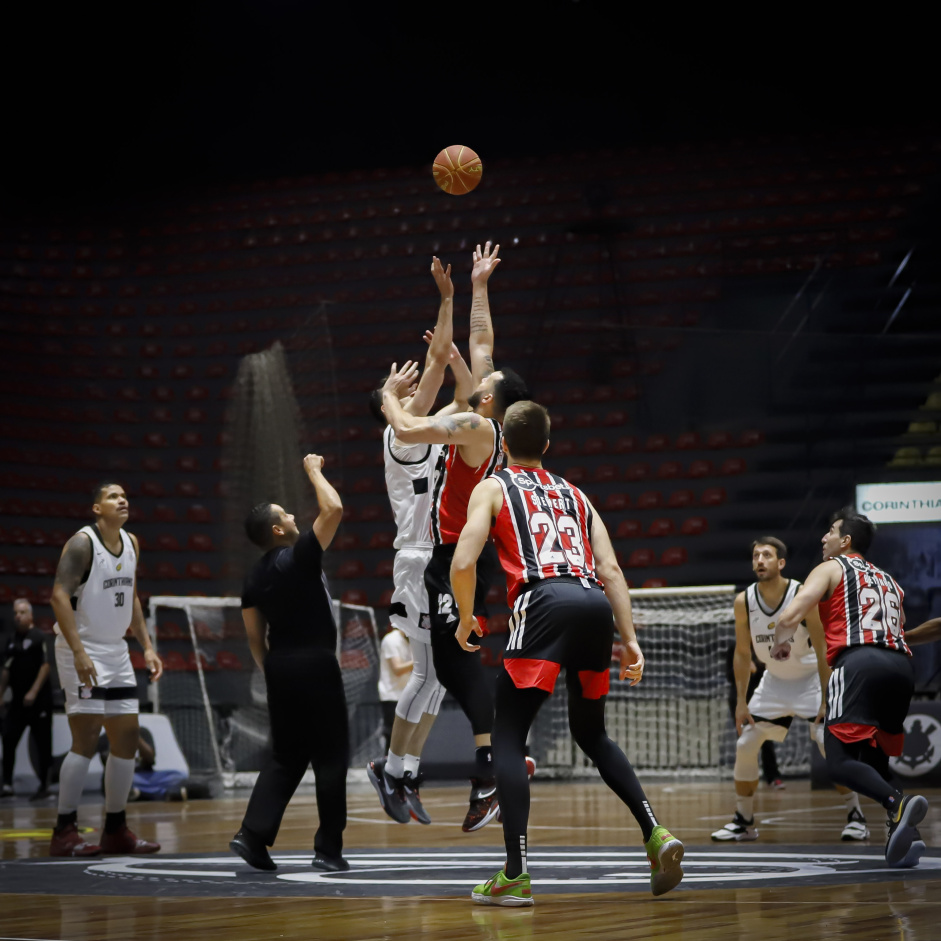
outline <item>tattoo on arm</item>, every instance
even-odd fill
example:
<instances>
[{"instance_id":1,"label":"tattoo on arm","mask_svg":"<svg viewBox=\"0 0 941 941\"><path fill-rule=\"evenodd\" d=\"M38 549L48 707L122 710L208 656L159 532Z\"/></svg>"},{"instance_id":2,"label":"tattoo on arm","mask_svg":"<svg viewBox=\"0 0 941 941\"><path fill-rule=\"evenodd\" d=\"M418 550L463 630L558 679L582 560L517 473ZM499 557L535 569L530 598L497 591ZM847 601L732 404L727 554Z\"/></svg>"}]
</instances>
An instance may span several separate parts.
<instances>
[{"instance_id":1,"label":"tattoo on arm","mask_svg":"<svg viewBox=\"0 0 941 941\"><path fill-rule=\"evenodd\" d=\"M470 320L470 335L492 332L491 320L486 300L478 298L472 304Z\"/></svg>"},{"instance_id":2,"label":"tattoo on arm","mask_svg":"<svg viewBox=\"0 0 941 941\"><path fill-rule=\"evenodd\" d=\"M454 415L436 416L431 419L432 426L437 430L442 431L450 438L459 430L465 428L475 429L480 427L482 420L480 416L475 413L462 413Z\"/></svg>"},{"instance_id":3,"label":"tattoo on arm","mask_svg":"<svg viewBox=\"0 0 941 941\"><path fill-rule=\"evenodd\" d=\"M57 567L55 581L70 597L80 584L90 566L91 560L91 546L90 541L86 535L77 533L71 537L64 550Z\"/></svg>"},{"instance_id":4,"label":"tattoo on arm","mask_svg":"<svg viewBox=\"0 0 941 941\"><path fill-rule=\"evenodd\" d=\"M493 359L491 355L486 355L483 359L484 370L481 379L486 378L492 374L495 370Z\"/></svg>"}]
</instances>

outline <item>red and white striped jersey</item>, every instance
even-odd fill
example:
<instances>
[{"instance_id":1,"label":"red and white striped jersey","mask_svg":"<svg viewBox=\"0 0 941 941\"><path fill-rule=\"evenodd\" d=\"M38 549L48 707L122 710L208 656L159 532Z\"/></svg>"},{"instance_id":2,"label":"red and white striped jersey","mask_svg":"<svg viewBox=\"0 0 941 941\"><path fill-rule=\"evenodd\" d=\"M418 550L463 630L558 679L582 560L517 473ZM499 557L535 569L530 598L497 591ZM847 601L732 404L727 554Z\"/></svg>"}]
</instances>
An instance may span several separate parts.
<instances>
[{"instance_id":1,"label":"red and white striped jersey","mask_svg":"<svg viewBox=\"0 0 941 941\"><path fill-rule=\"evenodd\" d=\"M501 426L495 419L486 419L491 425L493 436L493 446L489 458L476 468L469 467L461 458L458 445L451 445L441 450L435 470L431 516L431 534L434 545L444 545L456 543L466 522L469 499L474 488L481 480L489 476L501 466L503 458L501 443Z\"/></svg>"},{"instance_id":2,"label":"red and white striped jersey","mask_svg":"<svg viewBox=\"0 0 941 941\"><path fill-rule=\"evenodd\" d=\"M842 579L830 598L819 603L818 608L825 631L827 646L827 661L832 666L837 656L844 648L855 645L870 644L912 655L904 639L901 616L904 593L892 576L867 561L859 554L846 554L834 557L843 569Z\"/></svg>"},{"instance_id":3,"label":"red and white striped jersey","mask_svg":"<svg viewBox=\"0 0 941 941\"><path fill-rule=\"evenodd\" d=\"M539 580L563 576L577 577L601 585L595 571L594 557L590 540L592 513L587 499L582 491L561 477L541 468L527 468L513 465L493 475L503 488L504 504L492 527L492 535L507 581L507 600L511 607L524 585Z\"/></svg>"}]
</instances>

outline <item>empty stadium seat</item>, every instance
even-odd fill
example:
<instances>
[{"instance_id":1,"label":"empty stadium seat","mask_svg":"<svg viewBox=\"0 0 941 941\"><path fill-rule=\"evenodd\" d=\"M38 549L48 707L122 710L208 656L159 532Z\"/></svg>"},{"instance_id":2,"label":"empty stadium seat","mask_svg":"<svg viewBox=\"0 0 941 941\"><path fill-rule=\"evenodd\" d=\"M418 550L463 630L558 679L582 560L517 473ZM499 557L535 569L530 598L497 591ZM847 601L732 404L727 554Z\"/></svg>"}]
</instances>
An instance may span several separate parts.
<instances>
[{"instance_id":1,"label":"empty stadium seat","mask_svg":"<svg viewBox=\"0 0 941 941\"><path fill-rule=\"evenodd\" d=\"M187 545L190 550L204 552L211 552L214 548L212 539L208 534L200 533L192 533L187 540Z\"/></svg>"},{"instance_id":2,"label":"empty stadium seat","mask_svg":"<svg viewBox=\"0 0 941 941\"><path fill-rule=\"evenodd\" d=\"M643 529L642 525L639 521L632 519L627 519L620 522L617 527L615 533L615 538L622 539L633 538L637 538L643 535Z\"/></svg>"},{"instance_id":3,"label":"empty stadium seat","mask_svg":"<svg viewBox=\"0 0 941 941\"><path fill-rule=\"evenodd\" d=\"M699 535L705 533L708 529L708 523L705 517L699 516L693 516L684 520L681 526L681 532L685 535Z\"/></svg>"},{"instance_id":4,"label":"empty stadium seat","mask_svg":"<svg viewBox=\"0 0 941 941\"><path fill-rule=\"evenodd\" d=\"M660 507L663 503L663 497L661 491L651 490L641 492L635 504L638 509L647 509Z\"/></svg>"},{"instance_id":5,"label":"empty stadium seat","mask_svg":"<svg viewBox=\"0 0 941 941\"><path fill-rule=\"evenodd\" d=\"M368 548L373 549L390 549L393 545L395 534L390 530L382 530L373 533L368 542Z\"/></svg>"},{"instance_id":6,"label":"empty stadium seat","mask_svg":"<svg viewBox=\"0 0 941 941\"><path fill-rule=\"evenodd\" d=\"M617 465L605 463L598 466L595 470L592 476L593 481L599 483L607 483L617 481L620 476L620 471Z\"/></svg>"},{"instance_id":7,"label":"empty stadium seat","mask_svg":"<svg viewBox=\"0 0 941 941\"><path fill-rule=\"evenodd\" d=\"M358 605L368 605L368 597L366 592L360 589L346 589L341 596L341 602L345 604Z\"/></svg>"},{"instance_id":8,"label":"empty stadium seat","mask_svg":"<svg viewBox=\"0 0 941 941\"><path fill-rule=\"evenodd\" d=\"M584 466L572 466L567 469L563 475L566 480L577 486L581 486L587 479L587 472Z\"/></svg>"},{"instance_id":9,"label":"empty stadium seat","mask_svg":"<svg viewBox=\"0 0 941 941\"><path fill-rule=\"evenodd\" d=\"M192 561L186 564L186 575L190 578L200 580L210 580L214 577L208 564L204 562Z\"/></svg>"},{"instance_id":10,"label":"empty stadium seat","mask_svg":"<svg viewBox=\"0 0 941 941\"><path fill-rule=\"evenodd\" d=\"M632 551L626 561L625 566L629 568L636 568L649 567L656 563L656 557L654 552L648 548L640 548Z\"/></svg>"},{"instance_id":11,"label":"empty stadium seat","mask_svg":"<svg viewBox=\"0 0 941 941\"><path fill-rule=\"evenodd\" d=\"M154 541L155 548L160 551L171 551L175 552L182 550L178 540L175 536L168 534L159 534Z\"/></svg>"},{"instance_id":12,"label":"empty stadium seat","mask_svg":"<svg viewBox=\"0 0 941 941\"><path fill-rule=\"evenodd\" d=\"M607 411L602 420L604 426L609 428L620 427L628 423L629 419L629 413L622 409L614 409Z\"/></svg>"},{"instance_id":13,"label":"empty stadium seat","mask_svg":"<svg viewBox=\"0 0 941 941\"><path fill-rule=\"evenodd\" d=\"M743 458L736 457L725 459L720 468L720 474L723 476L730 476L739 475L745 473L747 469L747 465Z\"/></svg>"},{"instance_id":14,"label":"empty stadium seat","mask_svg":"<svg viewBox=\"0 0 941 941\"><path fill-rule=\"evenodd\" d=\"M391 579L393 575L394 560L391 557L386 559L382 559L375 567L373 574L375 578Z\"/></svg>"},{"instance_id":15,"label":"empty stadium seat","mask_svg":"<svg viewBox=\"0 0 941 941\"><path fill-rule=\"evenodd\" d=\"M356 549L360 547L361 543L360 537L355 533L346 532L337 535L332 545L333 550L338 551L346 551Z\"/></svg>"},{"instance_id":16,"label":"empty stadium seat","mask_svg":"<svg viewBox=\"0 0 941 941\"><path fill-rule=\"evenodd\" d=\"M714 467L711 461L702 459L698 459L691 462L687 471L687 477L694 479L698 479L713 476L714 472Z\"/></svg>"},{"instance_id":17,"label":"empty stadium seat","mask_svg":"<svg viewBox=\"0 0 941 941\"><path fill-rule=\"evenodd\" d=\"M168 562L158 562L155 566L151 577L157 580L179 580L181 576L179 572L173 564Z\"/></svg>"},{"instance_id":18,"label":"empty stadium seat","mask_svg":"<svg viewBox=\"0 0 941 941\"><path fill-rule=\"evenodd\" d=\"M764 441L764 436L759 430L753 429L749 429L742 432L738 442L740 446L751 447L760 444Z\"/></svg>"},{"instance_id":19,"label":"empty stadium seat","mask_svg":"<svg viewBox=\"0 0 941 941\"><path fill-rule=\"evenodd\" d=\"M159 654L163 663L164 670L173 672L180 671L185 671L187 668L187 663L183 654L177 650L171 650L161 649Z\"/></svg>"},{"instance_id":20,"label":"empty stadium seat","mask_svg":"<svg viewBox=\"0 0 941 941\"><path fill-rule=\"evenodd\" d=\"M719 449L733 446L734 440L731 434L726 431L717 431L709 434L706 441L706 447L712 449Z\"/></svg>"},{"instance_id":21,"label":"empty stadium seat","mask_svg":"<svg viewBox=\"0 0 941 941\"><path fill-rule=\"evenodd\" d=\"M211 523L213 519L211 512L206 506L199 504L194 504L187 508L187 521L199 524Z\"/></svg>"},{"instance_id":22,"label":"empty stadium seat","mask_svg":"<svg viewBox=\"0 0 941 941\"><path fill-rule=\"evenodd\" d=\"M629 508L630 504L630 497L625 493L612 493L607 496L604 502L603 509L607 512L618 512Z\"/></svg>"},{"instance_id":23,"label":"empty stadium seat","mask_svg":"<svg viewBox=\"0 0 941 941\"><path fill-rule=\"evenodd\" d=\"M700 497L700 504L703 506L717 506L726 502L727 495L724 487L710 487L704 489Z\"/></svg>"},{"instance_id":24,"label":"empty stadium seat","mask_svg":"<svg viewBox=\"0 0 941 941\"><path fill-rule=\"evenodd\" d=\"M666 566L677 566L687 563L687 552L685 548L681 547L668 547L662 554L660 558L660 564Z\"/></svg>"},{"instance_id":25,"label":"empty stadium seat","mask_svg":"<svg viewBox=\"0 0 941 941\"><path fill-rule=\"evenodd\" d=\"M662 537L673 534L675 526L672 520L668 518L656 518L650 524L647 531L647 535L651 537Z\"/></svg>"},{"instance_id":26,"label":"empty stadium seat","mask_svg":"<svg viewBox=\"0 0 941 941\"><path fill-rule=\"evenodd\" d=\"M695 432L685 432L678 435L675 445L676 449L681 450L695 450L701 447L701 443L700 436Z\"/></svg>"},{"instance_id":27,"label":"empty stadium seat","mask_svg":"<svg viewBox=\"0 0 941 941\"><path fill-rule=\"evenodd\" d=\"M581 450L582 455L591 456L602 454L607 450L607 442L604 438L596 436L590 436L584 440Z\"/></svg>"},{"instance_id":28,"label":"empty stadium seat","mask_svg":"<svg viewBox=\"0 0 941 941\"><path fill-rule=\"evenodd\" d=\"M658 479L675 479L681 477L683 473L683 467L678 461L666 461L659 465L656 475Z\"/></svg>"},{"instance_id":29,"label":"empty stadium seat","mask_svg":"<svg viewBox=\"0 0 941 941\"><path fill-rule=\"evenodd\" d=\"M226 650L218 650L215 658L217 667L222 670L230 670L239 671L244 669L242 662L236 653Z\"/></svg>"},{"instance_id":30,"label":"empty stadium seat","mask_svg":"<svg viewBox=\"0 0 941 941\"><path fill-rule=\"evenodd\" d=\"M638 481L648 479L651 475L651 469L650 465L644 462L636 462L628 464L625 470L624 479L627 481Z\"/></svg>"},{"instance_id":31,"label":"empty stadium seat","mask_svg":"<svg viewBox=\"0 0 941 941\"><path fill-rule=\"evenodd\" d=\"M672 492L668 498L667 502L667 506L671 508L680 508L692 505L695 501L695 496L692 490L686 489L681 489Z\"/></svg>"},{"instance_id":32,"label":"empty stadium seat","mask_svg":"<svg viewBox=\"0 0 941 941\"><path fill-rule=\"evenodd\" d=\"M650 589L665 588L669 587L668 581L664 578L656 577L647 579L642 583L641 587L645 589Z\"/></svg>"},{"instance_id":33,"label":"empty stadium seat","mask_svg":"<svg viewBox=\"0 0 941 941\"><path fill-rule=\"evenodd\" d=\"M338 579L348 579L360 577L364 574L364 566L362 561L358 559L350 559L341 563L337 569L335 577Z\"/></svg>"},{"instance_id":34,"label":"empty stadium seat","mask_svg":"<svg viewBox=\"0 0 941 941\"><path fill-rule=\"evenodd\" d=\"M553 458L568 457L575 455L578 449L576 441L570 438L563 438L559 439L552 439L547 455ZM557 429L557 422L553 418L553 430Z\"/></svg>"},{"instance_id":35,"label":"empty stadium seat","mask_svg":"<svg viewBox=\"0 0 941 941\"><path fill-rule=\"evenodd\" d=\"M651 434L646 440L644 446L644 450L650 452L654 452L666 450L669 446L669 439L667 435L663 434Z\"/></svg>"},{"instance_id":36,"label":"empty stadium seat","mask_svg":"<svg viewBox=\"0 0 941 941\"><path fill-rule=\"evenodd\" d=\"M637 438L632 435L623 435L617 438L612 448L612 452L616 454L623 454L632 452L638 449L638 445Z\"/></svg>"},{"instance_id":37,"label":"empty stadium seat","mask_svg":"<svg viewBox=\"0 0 941 941\"><path fill-rule=\"evenodd\" d=\"M386 609L391 605L394 592L394 589L390 588L384 590L380 596L378 602L378 607L381 609Z\"/></svg>"}]
</instances>

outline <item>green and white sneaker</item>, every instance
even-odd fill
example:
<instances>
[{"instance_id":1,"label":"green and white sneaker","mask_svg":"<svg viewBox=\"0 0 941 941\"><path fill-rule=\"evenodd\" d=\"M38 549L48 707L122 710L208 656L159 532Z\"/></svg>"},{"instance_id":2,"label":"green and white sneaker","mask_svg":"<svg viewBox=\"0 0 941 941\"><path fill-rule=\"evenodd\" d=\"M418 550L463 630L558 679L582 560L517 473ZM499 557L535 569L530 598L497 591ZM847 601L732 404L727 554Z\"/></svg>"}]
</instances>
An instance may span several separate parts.
<instances>
[{"instance_id":1,"label":"green and white sneaker","mask_svg":"<svg viewBox=\"0 0 941 941\"><path fill-rule=\"evenodd\" d=\"M685 851L682 843L677 839L663 826L656 826L645 846L651 867L651 891L654 896L660 896L676 887L683 878L681 863Z\"/></svg>"},{"instance_id":2,"label":"green and white sneaker","mask_svg":"<svg viewBox=\"0 0 941 941\"><path fill-rule=\"evenodd\" d=\"M472 892L472 900L477 903L488 905L515 907L533 905L530 877L528 873L522 873L514 879L509 879L501 868L488 882L476 885Z\"/></svg>"}]
</instances>

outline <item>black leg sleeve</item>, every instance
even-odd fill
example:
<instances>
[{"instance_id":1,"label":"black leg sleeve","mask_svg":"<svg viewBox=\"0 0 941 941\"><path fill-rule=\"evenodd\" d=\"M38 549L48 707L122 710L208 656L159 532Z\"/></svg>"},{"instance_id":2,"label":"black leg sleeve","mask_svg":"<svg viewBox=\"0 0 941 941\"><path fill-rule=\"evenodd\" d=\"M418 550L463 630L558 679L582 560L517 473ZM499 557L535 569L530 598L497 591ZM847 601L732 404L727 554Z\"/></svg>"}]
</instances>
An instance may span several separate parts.
<instances>
[{"instance_id":1,"label":"black leg sleeve","mask_svg":"<svg viewBox=\"0 0 941 941\"><path fill-rule=\"evenodd\" d=\"M886 806L892 798L897 798L899 792L888 783L888 760L886 755L883 773L879 756L867 754L873 751L882 751L864 743L845 743L834 735L829 728L825 731L825 749L828 773L832 781L850 788Z\"/></svg>"},{"instance_id":2,"label":"black leg sleeve","mask_svg":"<svg viewBox=\"0 0 941 941\"><path fill-rule=\"evenodd\" d=\"M462 649L455 638L456 621L448 625L433 619L431 634L431 643L434 666L439 682L454 696L470 722L474 736L493 732L494 706L491 679L480 660L480 652L469 652Z\"/></svg>"}]
</instances>

